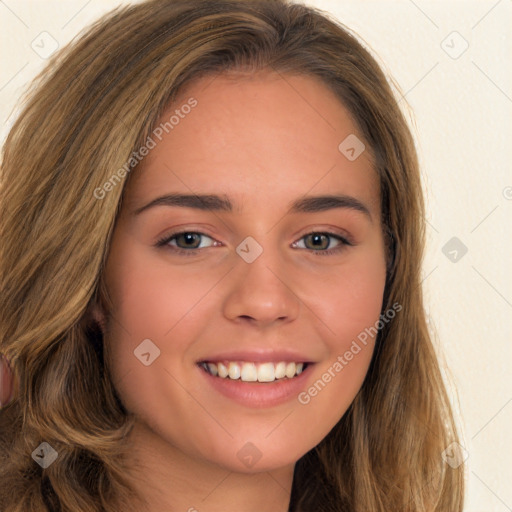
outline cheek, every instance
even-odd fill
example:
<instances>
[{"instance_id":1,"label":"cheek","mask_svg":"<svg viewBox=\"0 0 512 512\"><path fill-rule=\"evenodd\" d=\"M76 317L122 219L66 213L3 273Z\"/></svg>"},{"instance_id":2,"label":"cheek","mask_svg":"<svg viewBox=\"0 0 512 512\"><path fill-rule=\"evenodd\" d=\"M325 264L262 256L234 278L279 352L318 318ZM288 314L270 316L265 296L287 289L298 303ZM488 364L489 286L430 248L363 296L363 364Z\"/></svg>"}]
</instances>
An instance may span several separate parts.
<instances>
[{"instance_id":1,"label":"cheek","mask_svg":"<svg viewBox=\"0 0 512 512\"><path fill-rule=\"evenodd\" d=\"M368 327L373 325L378 321L382 306L382 301L386 278L386 268L383 244L381 237L374 235L364 249L347 255L346 264L341 265L334 271L330 270L323 282L322 287L323 293L312 291L310 295L316 297L315 309L321 313L323 321L329 329L329 341L330 347L338 352L347 350L353 340Z\"/></svg>"},{"instance_id":2,"label":"cheek","mask_svg":"<svg viewBox=\"0 0 512 512\"><path fill-rule=\"evenodd\" d=\"M115 258L107 270L109 277L107 283L114 305L113 316L134 339L142 337L152 337L163 340L168 334L195 306L204 296L206 291L213 286L218 279L216 275L201 274L201 279L197 279L197 273L187 266L172 266L164 259L148 258L147 249L142 250L132 245L129 249L129 257Z\"/></svg>"},{"instance_id":3,"label":"cheek","mask_svg":"<svg viewBox=\"0 0 512 512\"><path fill-rule=\"evenodd\" d=\"M362 256L358 261L337 273L330 281L323 305L316 306L324 313L322 320L329 327L330 335L327 340L329 355L317 369L317 380L301 393L298 400L313 416L321 415L325 424L334 425L349 407L357 394L364 380L372 357L382 305L382 300L385 283L385 269L384 256L377 252Z\"/></svg>"},{"instance_id":4,"label":"cheek","mask_svg":"<svg viewBox=\"0 0 512 512\"><path fill-rule=\"evenodd\" d=\"M107 266L107 285L113 305L106 340L107 353L114 382L129 403L142 403L154 395L154 389L161 389L158 379L170 380L163 368L169 368L169 360L173 360L174 364L183 359L187 349L202 328L201 322L207 322L209 318L202 309L202 302L206 293L219 280L216 275L211 276L204 272L201 279L186 266L170 266L164 258L148 258L147 248L142 249L136 244L130 244L128 239L121 239L114 245ZM150 365L144 366L144 357L138 357L149 352Z\"/></svg>"},{"instance_id":5,"label":"cheek","mask_svg":"<svg viewBox=\"0 0 512 512\"><path fill-rule=\"evenodd\" d=\"M341 272L331 280L328 295L325 299L325 303L322 309L325 313L324 320L335 334L335 344L341 349L362 331L377 321L381 310L383 294L385 283L385 271L382 264L366 265L360 263Z\"/></svg>"},{"instance_id":6,"label":"cheek","mask_svg":"<svg viewBox=\"0 0 512 512\"><path fill-rule=\"evenodd\" d=\"M201 422L193 419L204 417L204 412L190 394L191 389L190 374L194 367L188 355L191 347L212 320L207 308L211 307L208 292L220 280L215 272L202 272L199 280L197 272L190 270L193 266L171 266L165 259L148 261L147 252L138 251L138 247L130 246L128 256L112 258L112 264L109 268L107 285L115 308L110 319L108 334L105 341L113 382L125 407L154 430L178 445L182 442L184 451L197 444L197 439L203 436L204 427ZM207 427L214 428L216 424L212 421Z\"/></svg>"}]
</instances>

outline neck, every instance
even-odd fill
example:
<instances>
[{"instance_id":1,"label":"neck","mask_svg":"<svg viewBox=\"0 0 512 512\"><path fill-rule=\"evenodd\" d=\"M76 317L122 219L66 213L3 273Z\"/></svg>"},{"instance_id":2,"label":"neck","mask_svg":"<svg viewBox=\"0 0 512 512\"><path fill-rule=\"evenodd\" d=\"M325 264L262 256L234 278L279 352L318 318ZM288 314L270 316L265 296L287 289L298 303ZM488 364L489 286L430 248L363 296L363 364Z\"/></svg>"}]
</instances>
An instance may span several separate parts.
<instances>
[{"instance_id":1,"label":"neck","mask_svg":"<svg viewBox=\"0 0 512 512\"><path fill-rule=\"evenodd\" d=\"M131 484L144 500L144 505L138 504L134 510L148 512L224 512L228 510L242 510L246 512L260 512L265 509L275 512L288 512L294 469L293 465L268 471L249 473L234 472L203 459L194 458L168 443L146 427L137 423L130 435L129 442L133 448L130 452L128 478Z\"/></svg>"}]
</instances>

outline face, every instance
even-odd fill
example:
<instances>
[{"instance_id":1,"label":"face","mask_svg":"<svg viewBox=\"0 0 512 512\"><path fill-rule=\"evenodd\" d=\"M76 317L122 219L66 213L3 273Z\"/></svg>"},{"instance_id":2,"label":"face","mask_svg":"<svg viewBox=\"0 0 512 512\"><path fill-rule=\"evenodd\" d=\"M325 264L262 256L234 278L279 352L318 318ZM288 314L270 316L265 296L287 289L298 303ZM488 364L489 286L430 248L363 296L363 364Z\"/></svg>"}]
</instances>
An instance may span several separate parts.
<instances>
[{"instance_id":1,"label":"face","mask_svg":"<svg viewBox=\"0 0 512 512\"><path fill-rule=\"evenodd\" d=\"M152 445L187 458L241 472L262 471L291 465L321 441L341 418L360 389L372 355L374 339L368 336L364 345L357 337L379 320L385 281L385 257L380 215L379 182L367 149L356 159L359 146L337 148L350 135L363 139L345 108L323 83L310 77L261 72L253 75L207 77L193 83L177 99L161 119L165 123L178 110L179 122L151 137L155 144L127 184L106 267L107 286L114 306L110 316L99 313L105 323L105 344L115 386L126 408L136 414L138 433Z\"/></svg>"}]
</instances>

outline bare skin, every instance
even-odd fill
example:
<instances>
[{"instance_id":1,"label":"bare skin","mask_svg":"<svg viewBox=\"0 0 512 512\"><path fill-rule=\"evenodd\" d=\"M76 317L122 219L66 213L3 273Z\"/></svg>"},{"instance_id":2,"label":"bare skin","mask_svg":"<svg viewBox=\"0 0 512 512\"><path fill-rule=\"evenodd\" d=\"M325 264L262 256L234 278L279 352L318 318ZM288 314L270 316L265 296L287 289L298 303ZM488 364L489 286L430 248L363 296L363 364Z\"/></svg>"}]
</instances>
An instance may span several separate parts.
<instances>
[{"instance_id":1,"label":"bare skin","mask_svg":"<svg viewBox=\"0 0 512 512\"><path fill-rule=\"evenodd\" d=\"M288 511L295 462L325 437L346 411L362 385L373 351L373 338L336 373L332 366L363 330L379 321L385 280L385 257L380 215L379 183L368 150L351 162L337 147L350 133L362 137L342 104L324 84L311 77L286 75L264 71L255 75L206 77L190 85L161 118L165 120L192 96L198 105L161 139L130 178L112 241L106 271L107 283L114 306L111 317L98 308L94 313L105 331L105 342L116 388L126 408L137 415L137 424L129 440L134 449L131 476L151 512ZM331 381L305 403L298 401L298 393L278 405L260 406L231 399L210 384L212 378L197 364L219 352L293 351L311 363L300 391L304 392L330 371ZM231 199L233 212L160 204L134 213L159 197L169 194L214 194ZM356 200L347 206L312 212L290 212L289 205L305 196L345 195ZM161 352L148 367L134 356L134 350L148 338ZM264 251L250 264L235 250L250 235ZM177 232L192 233L192 238L169 237ZM315 238L315 233L329 233L324 239ZM155 245L168 234L166 244Z\"/></svg>"}]
</instances>

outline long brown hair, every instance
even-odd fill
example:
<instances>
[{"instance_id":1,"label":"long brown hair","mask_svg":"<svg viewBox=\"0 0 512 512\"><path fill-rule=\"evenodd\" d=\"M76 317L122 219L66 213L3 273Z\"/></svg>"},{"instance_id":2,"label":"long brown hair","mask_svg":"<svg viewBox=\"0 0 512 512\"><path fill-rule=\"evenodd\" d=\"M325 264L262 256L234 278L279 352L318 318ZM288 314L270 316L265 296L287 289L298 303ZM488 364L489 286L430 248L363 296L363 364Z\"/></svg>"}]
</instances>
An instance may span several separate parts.
<instances>
[{"instance_id":1,"label":"long brown hair","mask_svg":"<svg viewBox=\"0 0 512 512\"><path fill-rule=\"evenodd\" d=\"M117 511L130 502L133 492L124 478L125 439L133 424L133 417L122 407L104 361L102 337L89 314L92 303L108 300L103 281L104 268L124 186L104 186L120 168L126 173L126 162L144 143L165 109L185 84L206 74L271 68L281 73L301 73L322 79L351 113L372 152L380 179L383 228L388 244L388 271L382 311L397 303L403 306L398 316L380 330L369 372L353 404L325 439L296 463L289 511L414 512L461 512L463 501L463 465L453 469L442 460L442 451L458 438L451 409L425 319L420 274L424 243L424 207L417 158L411 134L385 76L372 56L344 26L318 10L284 0L260 1L155 0L116 9L102 18L54 56L36 81L4 145L1 170L1 238L0 351L8 356L19 384L15 399L0 411L0 507L3 512L57 510L79 512ZM30 455L44 441L58 453L58 461L43 470Z\"/></svg>"}]
</instances>

